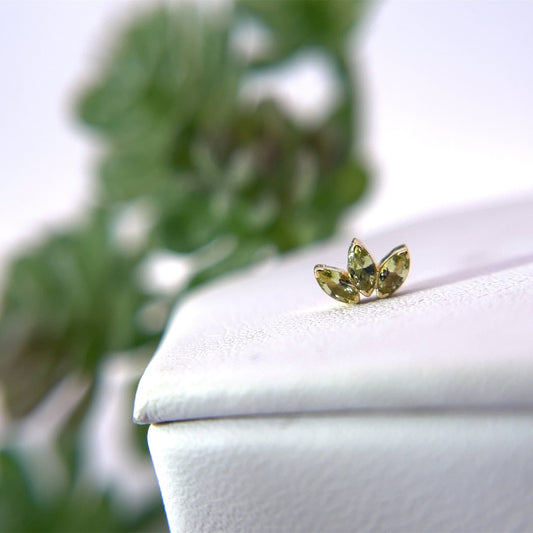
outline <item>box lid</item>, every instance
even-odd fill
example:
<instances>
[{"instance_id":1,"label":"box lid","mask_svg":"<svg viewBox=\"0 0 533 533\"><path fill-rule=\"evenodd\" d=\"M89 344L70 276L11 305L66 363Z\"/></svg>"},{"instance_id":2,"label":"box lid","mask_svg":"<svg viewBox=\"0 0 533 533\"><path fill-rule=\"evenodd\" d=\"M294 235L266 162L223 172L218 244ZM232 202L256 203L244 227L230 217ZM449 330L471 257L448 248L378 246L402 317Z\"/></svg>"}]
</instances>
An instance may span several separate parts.
<instances>
[{"instance_id":1,"label":"box lid","mask_svg":"<svg viewBox=\"0 0 533 533\"><path fill-rule=\"evenodd\" d=\"M359 235L377 260L398 244L407 243L411 256L411 272L405 285L391 298L379 301L373 296L352 307L337 303L322 292L312 275L315 263L323 263L345 267L350 237L322 243L225 278L193 293L174 312L162 341L138 385L133 418L138 423L155 423L211 417L352 410L463 409L530 409L533 405L533 197L522 201L486 208L447 214L401 226L374 236Z\"/></svg>"}]
</instances>

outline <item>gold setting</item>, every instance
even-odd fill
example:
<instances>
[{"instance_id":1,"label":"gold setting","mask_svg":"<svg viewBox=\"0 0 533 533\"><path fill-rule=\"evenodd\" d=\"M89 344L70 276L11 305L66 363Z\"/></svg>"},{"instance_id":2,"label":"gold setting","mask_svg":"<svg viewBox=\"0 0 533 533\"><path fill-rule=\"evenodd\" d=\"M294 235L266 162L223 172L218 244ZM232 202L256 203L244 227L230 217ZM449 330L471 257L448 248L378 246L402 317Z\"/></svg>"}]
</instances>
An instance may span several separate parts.
<instances>
[{"instance_id":1,"label":"gold setting","mask_svg":"<svg viewBox=\"0 0 533 533\"><path fill-rule=\"evenodd\" d=\"M338 301L352 305L360 302L360 293L368 297L376 290L377 297L381 299L390 296L402 286L408 276L410 267L410 255L407 246L403 244L396 247L387 255L382 260L377 267L365 245L359 239L353 238L348 251L348 264L347 271L326 265L319 264L314 267L314 275L319 285L326 294Z\"/></svg>"}]
</instances>

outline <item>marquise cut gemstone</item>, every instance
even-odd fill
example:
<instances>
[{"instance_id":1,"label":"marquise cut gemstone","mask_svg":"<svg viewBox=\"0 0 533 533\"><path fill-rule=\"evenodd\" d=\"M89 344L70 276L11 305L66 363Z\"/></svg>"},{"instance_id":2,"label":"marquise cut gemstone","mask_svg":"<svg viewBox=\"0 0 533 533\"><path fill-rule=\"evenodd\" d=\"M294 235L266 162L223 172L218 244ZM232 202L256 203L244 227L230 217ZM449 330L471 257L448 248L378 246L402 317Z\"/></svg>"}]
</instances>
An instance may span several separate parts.
<instances>
[{"instance_id":1,"label":"marquise cut gemstone","mask_svg":"<svg viewBox=\"0 0 533 533\"><path fill-rule=\"evenodd\" d=\"M348 252L348 272L354 283L361 293L369 297L373 291L376 284L377 276L377 268L370 254L363 244L355 238L352 242Z\"/></svg>"},{"instance_id":2,"label":"marquise cut gemstone","mask_svg":"<svg viewBox=\"0 0 533 533\"><path fill-rule=\"evenodd\" d=\"M326 294L340 302L350 304L355 304L359 302L360 298L359 292L351 280L347 272L337 268L324 265L316 265L314 269L315 278L320 286Z\"/></svg>"},{"instance_id":3,"label":"marquise cut gemstone","mask_svg":"<svg viewBox=\"0 0 533 533\"><path fill-rule=\"evenodd\" d=\"M397 290L404 282L408 275L410 267L410 258L408 249L404 244L392 250L389 255L382 260L379 268L377 284L377 293L378 297L383 298L389 296Z\"/></svg>"}]
</instances>

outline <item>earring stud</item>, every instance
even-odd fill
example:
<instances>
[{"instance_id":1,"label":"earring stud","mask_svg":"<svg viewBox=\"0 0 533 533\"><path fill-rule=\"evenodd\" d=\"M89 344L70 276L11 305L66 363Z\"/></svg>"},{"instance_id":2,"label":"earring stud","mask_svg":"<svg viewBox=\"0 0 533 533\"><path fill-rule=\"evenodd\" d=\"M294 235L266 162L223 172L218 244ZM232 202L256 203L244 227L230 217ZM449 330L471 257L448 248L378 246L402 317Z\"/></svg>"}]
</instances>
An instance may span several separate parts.
<instances>
[{"instance_id":1,"label":"earring stud","mask_svg":"<svg viewBox=\"0 0 533 533\"><path fill-rule=\"evenodd\" d=\"M348 252L347 271L326 265L319 264L314 267L314 275L320 287L331 297L343 303L354 304L360 302L360 294L369 297L375 289L378 298L385 298L397 291L404 282L408 275L410 267L410 255L407 246L403 244L393 249L377 266L365 245L359 239L354 238L351 243Z\"/></svg>"}]
</instances>

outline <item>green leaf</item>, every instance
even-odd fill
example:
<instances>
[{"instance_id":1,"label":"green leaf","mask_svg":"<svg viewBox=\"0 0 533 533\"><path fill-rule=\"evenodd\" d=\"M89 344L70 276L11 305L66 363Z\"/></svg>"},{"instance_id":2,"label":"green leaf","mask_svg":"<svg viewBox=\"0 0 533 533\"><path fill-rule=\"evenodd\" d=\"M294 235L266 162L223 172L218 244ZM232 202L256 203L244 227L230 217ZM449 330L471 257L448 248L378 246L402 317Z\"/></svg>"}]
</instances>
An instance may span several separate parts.
<instances>
[{"instance_id":1,"label":"green leaf","mask_svg":"<svg viewBox=\"0 0 533 533\"><path fill-rule=\"evenodd\" d=\"M135 318L136 311L148 298L136 289L133 278L136 258L122 255L109 239L109 230L103 214L95 212L91 224L68 233L57 235L13 263L7 275L0 329L0 378L11 414L17 416L24 414L37 404L51 387L72 371L91 372L109 352L133 348L150 339L137 328Z\"/></svg>"},{"instance_id":2,"label":"green leaf","mask_svg":"<svg viewBox=\"0 0 533 533\"><path fill-rule=\"evenodd\" d=\"M275 45L271 59L275 60L287 56L304 47L319 46L329 51L334 55L342 54L347 34L360 19L368 3L360 0L292 0L288 1L278 0L239 0L236 5L242 14L255 16L272 31Z\"/></svg>"}]
</instances>

